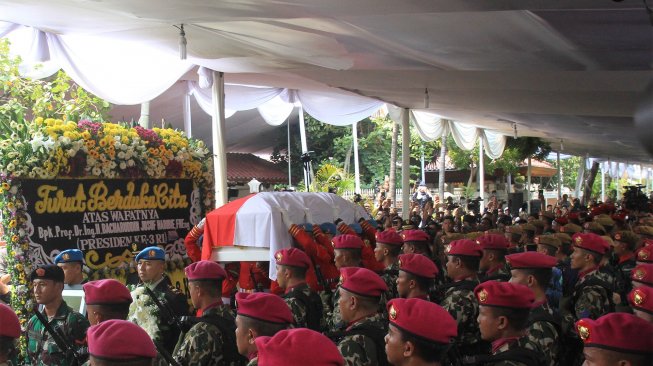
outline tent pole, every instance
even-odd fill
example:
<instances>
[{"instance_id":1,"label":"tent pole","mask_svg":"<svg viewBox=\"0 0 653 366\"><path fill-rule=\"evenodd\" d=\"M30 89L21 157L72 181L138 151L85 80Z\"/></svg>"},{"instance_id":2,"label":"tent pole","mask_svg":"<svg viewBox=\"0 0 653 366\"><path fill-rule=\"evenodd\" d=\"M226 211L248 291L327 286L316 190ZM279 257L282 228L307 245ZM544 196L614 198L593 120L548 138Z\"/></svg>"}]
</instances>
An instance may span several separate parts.
<instances>
[{"instance_id":1,"label":"tent pole","mask_svg":"<svg viewBox=\"0 0 653 366\"><path fill-rule=\"evenodd\" d=\"M298 112L299 116L300 138L301 141L302 155L308 153L305 126L305 121L304 116L303 107L300 103ZM304 179L306 192L310 190L309 186L310 182L309 170L305 169L304 170ZM309 164L309 168L310 170L310 161Z\"/></svg>"},{"instance_id":2,"label":"tent pole","mask_svg":"<svg viewBox=\"0 0 653 366\"><path fill-rule=\"evenodd\" d=\"M184 95L183 106L183 114L184 130L187 138L192 138L192 134L191 117L192 119L191 110L191 96L188 92Z\"/></svg>"},{"instance_id":3,"label":"tent pole","mask_svg":"<svg viewBox=\"0 0 653 366\"><path fill-rule=\"evenodd\" d=\"M557 155L557 173L558 177L557 186L557 195L558 201L560 201L562 196L561 190L562 188L562 175L560 157L560 153L558 150Z\"/></svg>"},{"instance_id":4,"label":"tent pole","mask_svg":"<svg viewBox=\"0 0 653 366\"><path fill-rule=\"evenodd\" d=\"M446 129L443 129L441 140L441 147L439 165L439 175L438 190L438 194L440 198L440 203L444 204L445 198L444 192L445 186L445 176L446 166L445 162L446 158L446 139L447 135L446 133Z\"/></svg>"},{"instance_id":5,"label":"tent pole","mask_svg":"<svg viewBox=\"0 0 653 366\"><path fill-rule=\"evenodd\" d=\"M605 162L603 162L600 167L601 171L601 201L605 203Z\"/></svg>"},{"instance_id":6,"label":"tent pole","mask_svg":"<svg viewBox=\"0 0 653 366\"><path fill-rule=\"evenodd\" d=\"M148 101L141 104L141 114L138 123L141 127L148 129L152 128L151 127L150 120L150 102Z\"/></svg>"},{"instance_id":7,"label":"tent pole","mask_svg":"<svg viewBox=\"0 0 653 366\"><path fill-rule=\"evenodd\" d=\"M421 153L421 182L424 184L426 184L425 177L425 164L424 147L423 142L420 143Z\"/></svg>"},{"instance_id":8,"label":"tent pole","mask_svg":"<svg viewBox=\"0 0 653 366\"><path fill-rule=\"evenodd\" d=\"M402 215L403 219L409 219L410 197L410 155L410 141L409 118L410 109L404 108L402 115Z\"/></svg>"},{"instance_id":9,"label":"tent pole","mask_svg":"<svg viewBox=\"0 0 653 366\"><path fill-rule=\"evenodd\" d=\"M582 157L581 160L579 167L576 184L575 189L575 193L574 197L580 199L580 192L583 180L584 180L584 176L586 161L586 157Z\"/></svg>"},{"instance_id":10,"label":"tent pole","mask_svg":"<svg viewBox=\"0 0 653 366\"><path fill-rule=\"evenodd\" d=\"M224 73L213 71L212 100L213 111L212 116L212 140L214 159L215 189L215 202L216 208L226 204L228 199L227 194L227 171L225 145L225 133L224 78Z\"/></svg>"},{"instance_id":11,"label":"tent pole","mask_svg":"<svg viewBox=\"0 0 653 366\"><path fill-rule=\"evenodd\" d=\"M483 139L479 137L479 174L478 178L479 186L479 198L481 199L480 204L480 212L483 213L484 211L484 200L485 194L484 183L484 152Z\"/></svg>"},{"instance_id":12,"label":"tent pole","mask_svg":"<svg viewBox=\"0 0 653 366\"><path fill-rule=\"evenodd\" d=\"M286 123L287 121L287 151L288 171L288 186L291 187L292 185L292 176L291 159L291 155L290 134L290 118L288 117Z\"/></svg>"},{"instance_id":13,"label":"tent pole","mask_svg":"<svg viewBox=\"0 0 653 366\"><path fill-rule=\"evenodd\" d=\"M352 125L353 151L354 149L354 164L355 186L355 193L360 193L360 185L359 162L358 144L357 129L357 122L354 122Z\"/></svg>"},{"instance_id":14,"label":"tent pole","mask_svg":"<svg viewBox=\"0 0 653 366\"><path fill-rule=\"evenodd\" d=\"M531 211L531 204L530 199L531 193L530 195L531 187L531 169L532 165L531 162L531 158L529 155L528 159L527 164L528 162L527 169L527 188L526 192L527 208L527 214L530 215Z\"/></svg>"}]
</instances>

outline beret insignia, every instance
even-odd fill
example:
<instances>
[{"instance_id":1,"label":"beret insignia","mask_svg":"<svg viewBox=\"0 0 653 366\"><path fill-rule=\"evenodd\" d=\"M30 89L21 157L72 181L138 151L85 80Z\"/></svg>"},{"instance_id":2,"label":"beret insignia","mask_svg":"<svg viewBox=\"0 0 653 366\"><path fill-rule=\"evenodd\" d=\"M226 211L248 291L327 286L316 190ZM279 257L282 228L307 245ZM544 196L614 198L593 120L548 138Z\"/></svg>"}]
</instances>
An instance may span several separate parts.
<instances>
[{"instance_id":1,"label":"beret insignia","mask_svg":"<svg viewBox=\"0 0 653 366\"><path fill-rule=\"evenodd\" d=\"M648 252L643 250L640 250L638 254L638 259L642 260L644 261L649 259Z\"/></svg>"},{"instance_id":2,"label":"beret insignia","mask_svg":"<svg viewBox=\"0 0 653 366\"><path fill-rule=\"evenodd\" d=\"M638 269L634 272L633 277L634 279L638 280L642 280L645 276L646 275L645 271L641 269Z\"/></svg>"},{"instance_id":3,"label":"beret insignia","mask_svg":"<svg viewBox=\"0 0 653 366\"><path fill-rule=\"evenodd\" d=\"M389 310L389 316L390 320L395 320L397 317L397 311L393 304Z\"/></svg>"},{"instance_id":4,"label":"beret insignia","mask_svg":"<svg viewBox=\"0 0 653 366\"><path fill-rule=\"evenodd\" d=\"M148 252L148 256L151 257L155 257L156 253L154 250L149 250Z\"/></svg>"},{"instance_id":5,"label":"beret insignia","mask_svg":"<svg viewBox=\"0 0 653 366\"><path fill-rule=\"evenodd\" d=\"M41 277L45 275L45 269L41 268L38 268L36 271L37 276Z\"/></svg>"},{"instance_id":6,"label":"beret insignia","mask_svg":"<svg viewBox=\"0 0 653 366\"><path fill-rule=\"evenodd\" d=\"M582 243L582 241L583 241L581 236L577 236L575 239L576 245L578 245Z\"/></svg>"},{"instance_id":7,"label":"beret insignia","mask_svg":"<svg viewBox=\"0 0 653 366\"><path fill-rule=\"evenodd\" d=\"M283 257L283 256L281 252L277 252L279 253L276 253L275 258L277 262L281 261Z\"/></svg>"},{"instance_id":8,"label":"beret insignia","mask_svg":"<svg viewBox=\"0 0 653 366\"><path fill-rule=\"evenodd\" d=\"M64 259L62 260L68 261L70 259L70 255L68 253L64 253L62 257Z\"/></svg>"},{"instance_id":9,"label":"beret insignia","mask_svg":"<svg viewBox=\"0 0 653 366\"><path fill-rule=\"evenodd\" d=\"M643 304L645 301L645 294L640 290L636 289L634 292L634 303L639 306Z\"/></svg>"},{"instance_id":10,"label":"beret insignia","mask_svg":"<svg viewBox=\"0 0 653 366\"><path fill-rule=\"evenodd\" d=\"M488 297L488 292L484 289L478 293L478 298L481 303L486 302Z\"/></svg>"},{"instance_id":11,"label":"beret insignia","mask_svg":"<svg viewBox=\"0 0 653 366\"><path fill-rule=\"evenodd\" d=\"M583 325L579 324L577 329L578 331L579 337L585 342L589 339L590 335L590 329L587 327Z\"/></svg>"}]
</instances>

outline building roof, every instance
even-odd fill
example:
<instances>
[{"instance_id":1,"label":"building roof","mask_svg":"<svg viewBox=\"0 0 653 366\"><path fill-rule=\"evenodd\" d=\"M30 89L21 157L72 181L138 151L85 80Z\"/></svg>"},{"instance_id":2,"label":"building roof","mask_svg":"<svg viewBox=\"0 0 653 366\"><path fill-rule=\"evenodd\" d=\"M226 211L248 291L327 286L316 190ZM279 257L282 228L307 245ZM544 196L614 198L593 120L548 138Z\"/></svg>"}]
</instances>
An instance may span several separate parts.
<instances>
[{"instance_id":1,"label":"building roof","mask_svg":"<svg viewBox=\"0 0 653 366\"><path fill-rule=\"evenodd\" d=\"M274 163L258 157L252 154L244 153L227 153L227 180L229 184L246 183L250 181L254 178L263 183L273 183L271 184L285 183L289 180L286 173L278 168Z\"/></svg>"}]
</instances>

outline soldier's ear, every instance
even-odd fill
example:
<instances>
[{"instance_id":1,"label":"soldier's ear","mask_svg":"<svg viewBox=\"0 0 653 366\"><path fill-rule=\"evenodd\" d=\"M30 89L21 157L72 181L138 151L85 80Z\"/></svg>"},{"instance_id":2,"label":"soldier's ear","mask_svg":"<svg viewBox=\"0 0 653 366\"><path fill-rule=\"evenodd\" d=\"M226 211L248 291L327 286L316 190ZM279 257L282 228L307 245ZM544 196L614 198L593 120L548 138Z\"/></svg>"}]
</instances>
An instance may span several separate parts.
<instances>
[{"instance_id":1,"label":"soldier's ear","mask_svg":"<svg viewBox=\"0 0 653 366\"><path fill-rule=\"evenodd\" d=\"M509 324L508 318L505 316L499 316L497 319L497 329L502 330L508 328Z\"/></svg>"},{"instance_id":2,"label":"soldier's ear","mask_svg":"<svg viewBox=\"0 0 653 366\"><path fill-rule=\"evenodd\" d=\"M415 349L415 348L414 344L410 341L406 341L403 346L404 347L403 356L407 358L413 356Z\"/></svg>"}]
</instances>

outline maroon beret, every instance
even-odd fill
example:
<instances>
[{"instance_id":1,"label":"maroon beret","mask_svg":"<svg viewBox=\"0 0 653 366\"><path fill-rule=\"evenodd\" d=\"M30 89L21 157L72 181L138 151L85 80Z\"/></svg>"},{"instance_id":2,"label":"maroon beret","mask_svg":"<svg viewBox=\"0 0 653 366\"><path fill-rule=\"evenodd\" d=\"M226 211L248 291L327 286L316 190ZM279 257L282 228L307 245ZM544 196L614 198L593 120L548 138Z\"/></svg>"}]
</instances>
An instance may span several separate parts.
<instances>
[{"instance_id":1,"label":"maroon beret","mask_svg":"<svg viewBox=\"0 0 653 366\"><path fill-rule=\"evenodd\" d=\"M433 342L443 344L450 344L451 340L457 336L457 322L444 308L432 302L421 299L413 298L409 299L397 298L391 300L387 305L389 319L390 323L404 331L423 339Z\"/></svg>"},{"instance_id":2,"label":"maroon beret","mask_svg":"<svg viewBox=\"0 0 653 366\"><path fill-rule=\"evenodd\" d=\"M381 232L377 232L375 236L376 240L376 243L380 243L388 245L399 246L403 245L403 240L400 234L393 230L386 230Z\"/></svg>"},{"instance_id":3,"label":"maroon beret","mask_svg":"<svg viewBox=\"0 0 653 366\"><path fill-rule=\"evenodd\" d=\"M300 365L323 366L340 366L344 365L344 360L337 347L331 340L324 335L315 331L305 328L298 328L294 329L283 330L270 337L265 336L257 337L255 341L258 353L258 365L263 366L277 366Z\"/></svg>"},{"instance_id":4,"label":"maroon beret","mask_svg":"<svg viewBox=\"0 0 653 366\"><path fill-rule=\"evenodd\" d=\"M356 235L344 234L345 235L340 235L333 238L332 243L334 249L362 249L364 244L361 238Z\"/></svg>"},{"instance_id":5,"label":"maroon beret","mask_svg":"<svg viewBox=\"0 0 653 366\"><path fill-rule=\"evenodd\" d=\"M123 304L130 304L132 301L132 297L130 292L127 287L120 282L114 279L105 279L103 280L98 280L89 282L84 284L83 288L85 295L85 304L92 305Z\"/></svg>"},{"instance_id":6,"label":"maroon beret","mask_svg":"<svg viewBox=\"0 0 653 366\"><path fill-rule=\"evenodd\" d=\"M377 274L369 269L356 267L346 267L340 269L341 277L341 287L347 291L358 295L372 297L378 297L387 290L387 286L382 278Z\"/></svg>"},{"instance_id":7,"label":"maroon beret","mask_svg":"<svg viewBox=\"0 0 653 366\"><path fill-rule=\"evenodd\" d=\"M509 248L510 244L506 237L503 235L489 233L491 234L486 234L479 237L476 240L483 250L489 249L500 250L506 250Z\"/></svg>"},{"instance_id":8,"label":"maroon beret","mask_svg":"<svg viewBox=\"0 0 653 366\"><path fill-rule=\"evenodd\" d=\"M406 230L402 231L401 236L403 238L403 242L426 241L430 241L430 239L429 235L425 232L421 230Z\"/></svg>"},{"instance_id":9,"label":"maroon beret","mask_svg":"<svg viewBox=\"0 0 653 366\"><path fill-rule=\"evenodd\" d=\"M439 271L437 267L432 260L425 256L421 254L403 254L399 256L399 269L402 271L407 272L416 276L422 277L430 279L434 279L438 275Z\"/></svg>"},{"instance_id":10,"label":"maroon beret","mask_svg":"<svg viewBox=\"0 0 653 366\"><path fill-rule=\"evenodd\" d=\"M12 338L19 338L21 334L21 330L19 320L17 316L13 310L8 306L4 304L0 303L0 324L3 324L0 328L0 336Z\"/></svg>"},{"instance_id":11,"label":"maroon beret","mask_svg":"<svg viewBox=\"0 0 653 366\"><path fill-rule=\"evenodd\" d=\"M637 251L636 261L638 262L649 263L653 263L653 245L645 245Z\"/></svg>"},{"instance_id":12,"label":"maroon beret","mask_svg":"<svg viewBox=\"0 0 653 366\"><path fill-rule=\"evenodd\" d=\"M641 264L636 266L631 272L631 280L637 282L645 284L649 286L653 286L653 264L644 263L646 264Z\"/></svg>"},{"instance_id":13,"label":"maroon beret","mask_svg":"<svg viewBox=\"0 0 653 366\"><path fill-rule=\"evenodd\" d=\"M624 313L609 313L595 320L588 318L581 319L576 324L576 329L579 336L583 342L585 347L597 347L623 353L650 354L653 353L653 337L649 337L653 332L653 324L632 314Z\"/></svg>"},{"instance_id":14,"label":"maroon beret","mask_svg":"<svg viewBox=\"0 0 653 366\"><path fill-rule=\"evenodd\" d=\"M643 311L653 315L653 287L642 286L634 289L628 294L628 298L629 302L634 309Z\"/></svg>"},{"instance_id":15,"label":"maroon beret","mask_svg":"<svg viewBox=\"0 0 653 366\"><path fill-rule=\"evenodd\" d=\"M185 269L186 276L189 281L210 280L221 280L227 277L226 271L217 263L213 261L206 260L202 260L197 262L192 263L188 266Z\"/></svg>"},{"instance_id":16,"label":"maroon beret","mask_svg":"<svg viewBox=\"0 0 653 366\"><path fill-rule=\"evenodd\" d=\"M158 355L155 346L149 335L142 328L135 324L128 321L113 319L101 322L97 325L90 327L87 332L88 350L91 355L97 357L115 360L122 360L138 358L154 358Z\"/></svg>"},{"instance_id":17,"label":"maroon beret","mask_svg":"<svg viewBox=\"0 0 653 366\"><path fill-rule=\"evenodd\" d=\"M488 281L478 285L474 290L477 299L480 305L487 306L520 309L531 309L535 299L533 291L526 286L519 284L507 282Z\"/></svg>"},{"instance_id":18,"label":"maroon beret","mask_svg":"<svg viewBox=\"0 0 653 366\"><path fill-rule=\"evenodd\" d=\"M236 293L236 300L237 314L258 320L278 324L290 324L294 322L292 313L289 307L283 299L275 294L259 292L257 293Z\"/></svg>"},{"instance_id":19,"label":"maroon beret","mask_svg":"<svg viewBox=\"0 0 653 366\"><path fill-rule=\"evenodd\" d=\"M468 239L460 239L452 242L448 245L447 252L446 254L448 255L467 256L482 257L483 252L480 246L475 241Z\"/></svg>"},{"instance_id":20,"label":"maroon beret","mask_svg":"<svg viewBox=\"0 0 653 366\"><path fill-rule=\"evenodd\" d=\"M557 260L555 257L544 254L537 252L531 251L527 251L529 252L524 252L512 254L506 256L506 261L512 269L550 269L557 264Z\"/></svg>"},{"instance_id":21,"label":"maroon beret","mask_svg":"<svg viewBox=\"0 0 653 366\"><path fill-rule=\"evenodd\" d=\"M311 265L311 261L308 255L303 251L299 249L293 248L279 250L275 254L275 260L277 265L290 266L304 268L309 268Z\"/></svg>"},{"instance_id":22,"label":"maroon beret","mask_svg":"<svg viewBox=\"0 0 653 366\"><path fill-rule=\"evenodd\" d=\"M596 234L592 233L577 233L572 236L572 242L575 247L590 251L599 254L604 255L610 248L610 244L604 239L600 236Z\"/></svg>"}]
</instances>

